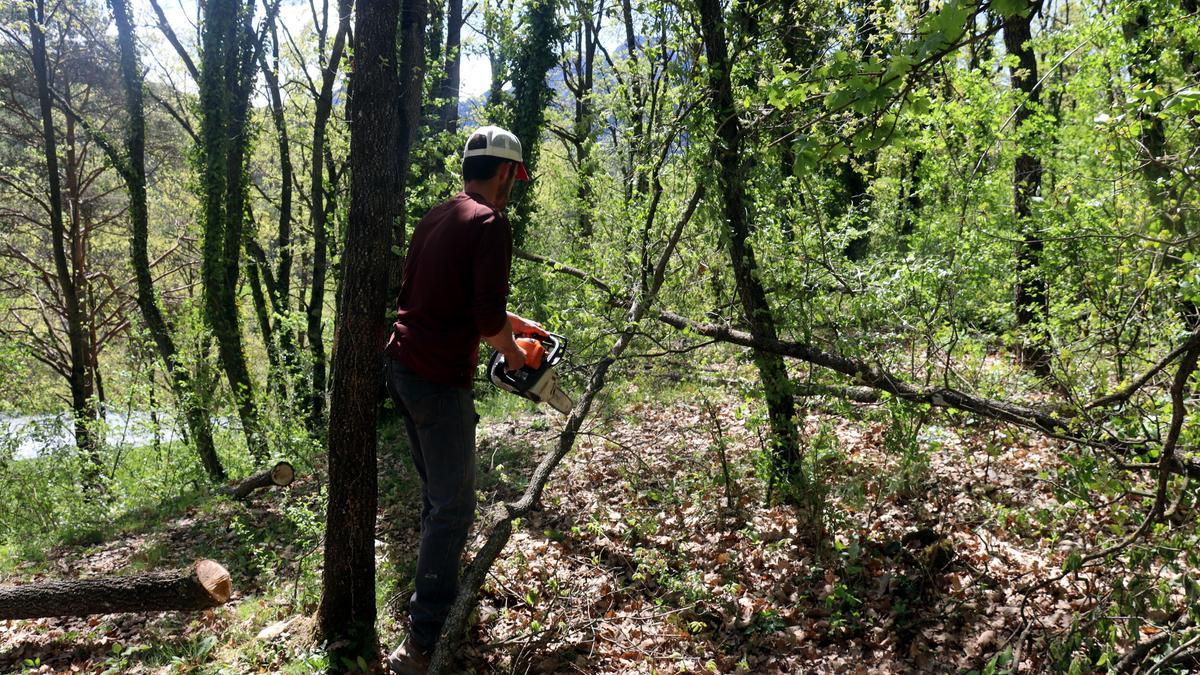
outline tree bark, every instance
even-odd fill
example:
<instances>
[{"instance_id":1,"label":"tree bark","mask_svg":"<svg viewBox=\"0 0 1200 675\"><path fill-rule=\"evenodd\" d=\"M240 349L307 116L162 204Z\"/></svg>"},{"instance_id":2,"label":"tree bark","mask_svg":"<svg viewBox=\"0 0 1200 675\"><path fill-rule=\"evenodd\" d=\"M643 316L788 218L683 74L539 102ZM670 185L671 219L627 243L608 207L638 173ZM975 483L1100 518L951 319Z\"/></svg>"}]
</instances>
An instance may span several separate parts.
<instances>
[{"instance_id":1,"label":"tree bark","mask_svg":"<svg viewBox=\"0 0 1200 675\"><path fill-rule=\"evenodd\" d=\"M525 14L526 34L517 54L512 74L515 107L512 131L522 143L524 162L531 176L535 181L540 139L545 123L545 110L554 92L547 84L547 75L557 62L554 49L559 33L556 14L557 3L552 0L531 0ZM509 207L514 246L523 244L529 220L533 212L532 186L532 182L515 184Z\"/></svg>"},{"instance_id":2,"label":"tree bark","mask_svg":"<svg viewBox=\"0 0 1200 675\"><path fill-rule=\"evenodd\" d=\"M247 43L244 15L247 9L240 0L204 4L199 89L201 122L200 143L200 192L203 218L202 275L206 318L217 341L219 361L229 383L250 452L261 463L269 454L259 423L253 385L243 349L236 296L243 239L245 196L245 155L248 143L247 121L251 78L248 65L253 63L255 49Z\"/></svg>"},{"instance_id":3,"label":"tree bark","mask_svg":"<svg viewBox=\"0 0 1200 675\"><path fill-rule=\"evenodd\" d=\"M42 129L43 155L46 165L49 213L51 221L52 254L55 272L62 296L67 326L70 362L70 387L76 446L86 459L88 468L84 486L95 491L100 488L102 465L99 455L99 449L91 427L91 387L87 376L85 335L79 298L79 290L67 256L66 228L63 216L61 180L58 163L56 133L53 117L44 29L46 18L44 0L36 0L28 8L28 21L31 39L31 54L36 84Z\"/></svg>"},{"instance_id":4,"label":"tree bark","mask_svg":"<svg viewBox=\"0 0 1200 675\"><path fill-rule=\"evenodd\" d=\"M574 116L571 142L574 147L578 185L576 191L577 207L577 234L585 244L593 233L593 179L596 169L596 164L593 158L596 122L593 101L595 55L599 44L599 31L592 13L604 13L603 1L597 9L590 0L583 0L576 3L577 21L575 41L576 59L572 66L574 70L573 78L569 75L564 79L574 98Z\"/></svg>"},{"instance_id":5,"label":"tree bark","mask_svg":"<svg viewBox=\"0 0 1200 675\"><path fill-rule=\"evenodd\" d=\"M1145 191L1151 207L1157 217L1159 227L1178 239L1187 238L1189 230L1186 220L1186 212L1178 181L1173 179L1169 158L1166 129L1161 111L1162 101L1140 105L1137 114L1140 125L1138 148L1140 169L1144 180ZM1140 6L1134 17L1123 26L1124 37L1136 47L1129 66L1131 78L1151 89L1160 84L1157 63L1166 45L1154 44L1147 34L1151 26L1148 7ZM1200 324L1200 315L1194 302L1185 299L1181 301L1179 309L1180 318L1190 330ZM1170 268L1180 262L1183 251L1171 250L1163 258L1163 268ZM1186 47L1179 50L1185 70L1189 70L1191 52Z\"/></svg>"},{"instance_id":6,"label":"tree bark","mask_svg":"<svg viewBox=\"0 0 1200 675\"><path fill-rule=\"evenodd\" d=\"M1020 240L1017 246L1015 306L1017 323L1023 342L1018 353L1022 363L1042 377L1050 376L1050 361L1046 343L1044 323L1049 316L1049 300L1047 283L1040 268L1044 243L1033 221L1033 204L1040 191L1043 169L1040 157L1026 149L1026 139L1019 139L1022 148L1015 161L1013 177L1014 215ZM1015 114L1013 123L1018 137L1029 131L1025 123L1034 113L1039 104L1040 92L1037 60L1030 44L1032 16L1041 9L1041 0L1029 0L1026 10L1003 19L1003 40L1008 53L1017 56L1017 64L1009 70L1013 86L1023 97Z\"/></svg>"},{"instance_id":7,"label":"tree bark","mask_svg":"<svg viewBox=\"0 0 1200 675\"><path fill-rule=\"evenodd\" d=\"M249 477L223 490L224 493L237 499L244 499L258 489L274 486L284 487L290 485L295 477L294 467L288 462L282 461L275 464L272 468Z\"/></svg>"},{"instance_id":8,"label":"tree bark","mask_svg":"<svg viewBox=\"0 0 1200 675\"><path fill-rule=\"evenodd\" d=\"M110 0L117 29L121 72L129 121L126 132L124 158L113 157L114 164L121 167L129 195L129 208L131 228L131 256L134 272L138 307L158 353L167 369L172 390L183 413L188 434L212 482L225 481L225 472L215 449L208 412L197 398L191 377L186 367L179 362L171 328L160 308L153 282L148 253L148 218L145 161L145 123L142 74L138 59L128 0Z\"/></svg>"},{"instance_id":9,"label":"tree bark","mask_svg":"<svg viewBox=\"0 0 1200 675\"><path fill-rule=\"evenodd\" d=\"M319 628L330 645L338 645L330 657L377 661L374 540L377 497L376 457L378 402L383 353L391 237L394 219L399 215L398 192L404 167L400 160L401 130L401 87L398 77L397 29L401 14L401 0L367 0L359 2L355 18L355 61L351 75L349 104L351 177L349 216L342 253L342 276L336 314L328 441L329 479L322 597L318 612ZM407 89L409 95L419 96L419 89ZM406 4L406 14L414 8Z\"/></svg>"},{"instance_id":10,"label":"tree bark","mask_svg":"<svg viewBox=\"0 0 1200 675\"><path fill-rule=\"evenodd\" d=\"M463 0L449 0L446 18L447 28L445 56L446 72L437 96L442 102L439 122L441 129L453 133L457 131L458 120L459 96L461 77L461 34L464 21L463 12Z\"/></svg>"},{"instance_id":11,"label":"tree bark","mask_svg":"<svg viewBox=\"0 0 1200 675\"><path fill-rule=\"evenodd\" d=\"M716 128L716 143L714 148L724 199L725 238L728 246L739 298L752 333L756 338L776 340L777 329L765 290L759 278L754 252L749 240L751 201L745 190L742 160L742 132L732 93L731 65L728 59L724 19L719 0L698 0L712 99L711 107ZM773 466L782 479L789 480L796 476L801 456L800 443L795 421L795 403L784 361L780 356L755 350L753 359L762 380L772 435L771 443Z\"/></svg>"},{"instance_id":12,"label":"tree bark","mask_svg":"<svg viewBox=\"0 0 1200 675\"><path fill-rule=\"evenodd\" d=\"M338 73L350 26L351 0L339 0L338 5L338 26L327 63L322 72L321 88L316 102L309 171L311 208L310 219L313 235L313 247L310 285L306 321L306 336L312 361L310 379L307 390L307 410L306 425L310 435L319 436L325 422L326 356L322 326L327 282L329 248L325 196L325 175L323 171L327 129L333 106L333 89Z\"/></svg>"},{"instance_id":13,"label":"tree bark","mask_svg":"<svg viewBox=\"0 0 1200 675\"><path fill-rule=\"evenodd\" d=\"M0 620L102 614L124 612L196 611L219 606L228 601L232 593L231 579L224 567L212 560L201 560L183 570L30 583L25 585L0 587Z\"/></svg>"},{"instance_id":14,"label":"tree bark","mask_svg":"<svg viewBox=\"0 0 1200 675\"><path fill-rule=\"evenodd\" d=\"M404 0L406 4L399 25L400 38L398 76L400 103L399 135L396 150L400 170L394 195L396 214L393 224L393 239L395 246L389 249L389 269L386 301L390 303L398 298L402 279L404 256L400 254L406 237L405 228L405 195L410 154L415 143L416 133L421 126L422 94L424 87L425 61L424 41L426 34L427 0Z\"/></svg>"},{"instance_id":15,"label":"tree bark","mask_svg":"<svg viewBox=\"0 0 1200 675\"><path fill-rule=\"evenodd\" d=\"M277 340L278 367L283 371L278 388L285 394L280 403L287 404L287 392L291 390L297 364L295 339L292 332L283 321L290 311L293 258L292 242L293 188L294 171L292 162L290 140L278 76L279 56L277 31L273 21L269 27L273 60L270 64L263 53L259 60L268 90L272 120L275 129L280 171L280 196L276 246L278 251L278 259L271 296L271 314L275 319L269 325L270 335L264 334L264 338Z\"/></svg>"}]
</instances>

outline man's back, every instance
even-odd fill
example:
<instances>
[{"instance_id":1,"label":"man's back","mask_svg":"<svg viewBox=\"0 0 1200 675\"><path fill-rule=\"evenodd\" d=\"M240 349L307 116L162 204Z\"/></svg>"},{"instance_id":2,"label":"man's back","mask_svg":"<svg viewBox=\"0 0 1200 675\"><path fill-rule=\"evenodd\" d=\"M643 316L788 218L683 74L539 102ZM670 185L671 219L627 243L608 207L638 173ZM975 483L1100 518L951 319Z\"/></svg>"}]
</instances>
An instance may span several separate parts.
<instances>
[{"instance_id":1,"label":"man's back","mask_svg":"<svg viewBox=\"0 0 1200 675\"><path fill-rule=\"evenodd\" d=\"M479 195L461 193L428 212L413 232L406 258L394 330L387 348L388 354L429 381L469 388L476 365L480 337L496 334L505 326L509 274L511 262L511 230L507 219Z\"/></svg>"}]
</instances>

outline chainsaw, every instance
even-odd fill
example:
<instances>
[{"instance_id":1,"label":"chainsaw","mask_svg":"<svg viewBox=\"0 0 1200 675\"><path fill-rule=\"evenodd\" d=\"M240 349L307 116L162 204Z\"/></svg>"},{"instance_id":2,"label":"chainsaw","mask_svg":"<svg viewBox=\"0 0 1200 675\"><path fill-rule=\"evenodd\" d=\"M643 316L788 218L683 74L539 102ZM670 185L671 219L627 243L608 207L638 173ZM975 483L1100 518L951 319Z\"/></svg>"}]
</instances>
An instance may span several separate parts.
<instances>
[{"instance_id":1,"label":"chainsaw","mask_svg":"<svg viewBox=\"0 0 1200 675\"><path fill-rule=\"evenodd\" d=\"M550 333L543 335L523 336L523 339L534 339L541 343L546 353L539 364L529 364L513 372L507 371L504 357L497 351L492 351L487 370L489 379L496 387L539 403L546 403L563 414L568 414L573 406L573 401L559 386L559 376L554 367L561 362L566 352L566 340L563 336Z\"/></svg>"}]
</instances>

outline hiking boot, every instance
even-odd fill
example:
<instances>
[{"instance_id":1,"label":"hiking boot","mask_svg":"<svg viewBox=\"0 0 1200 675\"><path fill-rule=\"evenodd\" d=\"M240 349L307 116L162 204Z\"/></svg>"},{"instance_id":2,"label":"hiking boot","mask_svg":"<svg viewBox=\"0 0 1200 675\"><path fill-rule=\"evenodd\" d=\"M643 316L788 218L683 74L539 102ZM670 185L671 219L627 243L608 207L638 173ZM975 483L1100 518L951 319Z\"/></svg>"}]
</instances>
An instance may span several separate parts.
<instances>
[{"instance_id":1,"label":"hiking boot","mask_svg":"<svg viewBox=\"0 0 1200 675\"><path fill-rule=\"evenodd\" d=\"M430 664L431 650L427 650L415 644L409 637L394 651L387 657L386 662L390 672L396 675L425 675Z\"/></svg>"}]
</instances>

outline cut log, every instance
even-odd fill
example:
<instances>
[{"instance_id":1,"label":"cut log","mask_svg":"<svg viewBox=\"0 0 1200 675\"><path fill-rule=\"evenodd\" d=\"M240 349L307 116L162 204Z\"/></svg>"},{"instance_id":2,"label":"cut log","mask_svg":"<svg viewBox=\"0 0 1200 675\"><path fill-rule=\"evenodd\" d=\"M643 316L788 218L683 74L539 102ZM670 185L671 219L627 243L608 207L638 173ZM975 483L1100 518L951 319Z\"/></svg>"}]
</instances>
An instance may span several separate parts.
<instances>
[{"instance_id":1,"label":"cut log","mask_svg":"<svg viewBox=\"0 0 1200 675\"><path fill-rule=\"evenodd\" d=\"M232 590L230 575L222 565L212 560L201 560L181 570L110 576L81 579L38 582L15 586L0 586L0 619L21 619L126 612L197 611L222 605L229 600Z\"/></svg>"},{"instance_id":2,"label":"cut log","mask_svg":"<svg viewBox=\"0 0 1200 675\"><path fill-rule=\"evenodd\" d=\"M244 499L258 489L273 486L287 486L293 482L295 475L294 467L286 461L281 461L274 465L271 469L249 477L235 484L224 489L223 492L238 499Z\"/></svg>"}]
</instances>

